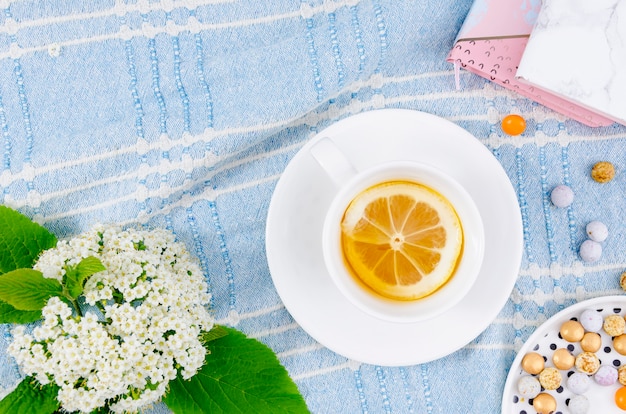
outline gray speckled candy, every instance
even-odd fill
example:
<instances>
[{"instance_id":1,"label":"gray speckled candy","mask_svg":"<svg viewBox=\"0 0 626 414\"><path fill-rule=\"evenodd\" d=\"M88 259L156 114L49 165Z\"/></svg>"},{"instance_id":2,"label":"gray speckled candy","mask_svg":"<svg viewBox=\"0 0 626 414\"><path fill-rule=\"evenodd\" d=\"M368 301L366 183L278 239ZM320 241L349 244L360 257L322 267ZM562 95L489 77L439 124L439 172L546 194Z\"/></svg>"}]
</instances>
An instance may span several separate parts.
<instances>
[{"instance_id":1,"label":"gray speckled candy","mask_svg":"<svg viewBox=\"0 0 626 414\"><path fill-rule=\"evenodd\" d=\"M599 221L590 221L586 226L586 232L589 238L590 239L597 242L603 242L608 236L608 230L607 226L603 223Z\"/></svg>"},{"instance_id":2,"label":"gray speckled candy","mask_svg":"<svg viewBox=\"0 0 626 414\"><path fill-rule=\"evenodd\" d=\"M589 401L586 396L582 395L577 395L570 399L568 406L569 412L571 414L587 414L589 410L590 405Z\"/></svg>"},{"instance_id":3,"label":"gray speckled candy","mask_svg":"<svg viewBox=\"0 0 626 414\"><path fill-rule=\"evenodd\" d=\"M585 373L576 372L569 377L567 381L567 388L572 392L576 394L582 394L586 392L589 388L591 384L591 381L588 375L584 374Z\"/></svg>"},{"instance_id":4,"label":"gray speckled candy","mask_svg":"<svg viewBox=\"0 0 626 414\"><path fill-rule=\"evenodd\" d=\"M580 317L579 321L587 332L598 332L602 329L603 320L602 316L597 311L590 309L586 309L588 310L583 311Z\"/></svg>"},{"instance_id":5,"label":"gray speckled candy","mask_svg":"<svg viewBox=\"0 0 626 414\"><path fill-rule=\"evenodd\" d=\"M528 375L521 377L518 381L518 390L521 396L530 399L534 398L540 393L541 387L540 383L536 377Z\"/></svg>"},{"instance_id":6,"label":"gray speckled candy","mask_svg":"<svg viewBox=\"0 0 626 414\"><path fill-rule=\"evenodd\" d=\"M584 241L581 245L579 249L579 254L582 260L589 263L595 262L599 260L602 254L602 245L599 243L589 239Z\"/></svg>"},{"instance_id":7,"label":"gray speckled candy","mask_svg":"<svg viewBox=\"0 0 626 414\"><path fill-rule=\"evenodd\" d=\"M574 194L571 188L565 185L559 185L555 187L551 192L550 197L552 202L556 207L563 208L567 207L572 204L574 198Z\"/></svg>"}]
</instances>

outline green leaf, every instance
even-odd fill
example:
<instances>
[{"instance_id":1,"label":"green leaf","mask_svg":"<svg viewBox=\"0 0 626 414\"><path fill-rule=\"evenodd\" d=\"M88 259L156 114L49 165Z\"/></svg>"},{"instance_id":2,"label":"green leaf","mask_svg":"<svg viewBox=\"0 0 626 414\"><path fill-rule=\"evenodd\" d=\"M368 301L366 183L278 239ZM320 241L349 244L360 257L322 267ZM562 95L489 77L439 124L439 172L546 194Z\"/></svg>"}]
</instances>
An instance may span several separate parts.
<instances>
[{"instance_id":1,"label":"green leaf","mask_svg":"<svg viewBox=\"0 0 626 414\"><path fill-rule=\"evenodd\" d=\"M97 257L90 256L85 258L74 267L70 266L66 267L66 273L64 280L65 285L69 292L71 297L75 299L82 294L86 280L95 273L106 270L106 269L102 263Z\"/></svg>"},{"instance_id":2,"label":"green leaf","mask_svg":"<svg viewBox=\"0 0 626 414\"><path fill-rule=\"evenodd\" d=\"M56 279L44 278L41 272L31 269L18 269L13 271L0 275L0 300L1 300L11 305L18 310L33 311L41 310L52 296L60 296L63 291L62 286Z\"/></svg>"},{"instance_id":3,"label":"green leaf","mask_svg":"<svg viewBox=\"0 0 626 414\"><path fill-rule=\"evenodd\" d=\"M78 263L77 268L80 277L85 279L94 274L102 271L106 270L106 268L101 261L97 258L93 256L90 256L85 258Z\"/></svg>"},{"instance_id":4,"label":"green leaf","mask_svg":"<svg viewBox=\"0 0 626 414\"><path fill-rule=\"evenodd\" d=\"M51 414L55 412L59 409L60 405L56 399L59 389L56 385L50 384L42 386L31 377L26 377L15 389L0 401L0 414L13 414L18 413L41 414Z\"/></svg>"},{"instance_id":5,"label":"green leaf","mask_svg":"<svg viewBox=\"0 0 626 414\"><path fill-rule=\"evenodd\" d=\"M40 310L33 311L29 311L19 310L4 301L0 301L0 323L13 323L24 324L36 321L42 318L42 314Z\"/></svg>"},{"instance_id":6,"label":"green leaf","mask_svg":"<svg viewBox=\"0 0 626 414\"><path fill-rule=\"evenodd\" d=\"M207 332L203 332L201 335L201 339L204 344L206 344L211 341L218 339L227 335L228 331L223 327L219 325L214 325L214 326L211 330Z\"/></svg>"},{"instance_id":7,"label":"green leaf","mask_svg":"<svg viewBox=\"0 0 626 414\"><path fill-rule=\"evenodd\" d=\"M256 340L248 338L242 333L232 328L222 327L228 334L207 344L210 353L206 356L206 363L194 377L187 381L178 378L170 382L170 390L164 399L165 404L176 414L212 413L309 413L306 405L296 386L271 349Z\"/></svg>"},{"instance_id":8,"label":"green leaf","mask_svg":"<svg viewBox=\"0 0 626 414\"><path fill-rule=\"evenodd\" d=\"M39 254L43 251L56 246L57 240L55 236L46 229L19 212L4 206L0 206L0 273L4 273L21 268L29 268L33 266Z\"/></svg>"}]
</instances>

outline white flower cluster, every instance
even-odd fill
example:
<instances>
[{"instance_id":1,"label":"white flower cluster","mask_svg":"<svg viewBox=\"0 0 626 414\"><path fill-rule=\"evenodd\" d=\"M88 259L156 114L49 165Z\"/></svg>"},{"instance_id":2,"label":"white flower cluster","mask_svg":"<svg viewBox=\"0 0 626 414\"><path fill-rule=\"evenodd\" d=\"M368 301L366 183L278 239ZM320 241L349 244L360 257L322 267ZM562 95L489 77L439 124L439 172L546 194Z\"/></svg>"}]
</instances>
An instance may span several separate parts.
<instances>
[{"instance_id":1,"label":"white flower cluster","mask_svg":"<svg viewBox=\"0 0 626 414\"><path fill-rule=\"evenodd\" d=\"M34 376L41 384L55 383L60 387L58 399L63 409L69 412L89 412L106 405L114 412L133 412L160 399L165 393L168 383L179 374L186 379L191 378L204 363L206 352L199 338L202 331L210 331L214 321L207 309L210 298L202 272L181 243L175 241L172 234L163 230L121 230L117 228L100 226L69 241L59 241L56 247L43 253L34 267L47 277L62 280L68 266L74 266L89 255L100 259L107 270L93 274L84 285L82 312L74 310L58 297L51 298L43 309L43 322L29 333L20 325L13 330L13 341L7 350L17 361L25 374Z\"/></svg>"}]
</instances>

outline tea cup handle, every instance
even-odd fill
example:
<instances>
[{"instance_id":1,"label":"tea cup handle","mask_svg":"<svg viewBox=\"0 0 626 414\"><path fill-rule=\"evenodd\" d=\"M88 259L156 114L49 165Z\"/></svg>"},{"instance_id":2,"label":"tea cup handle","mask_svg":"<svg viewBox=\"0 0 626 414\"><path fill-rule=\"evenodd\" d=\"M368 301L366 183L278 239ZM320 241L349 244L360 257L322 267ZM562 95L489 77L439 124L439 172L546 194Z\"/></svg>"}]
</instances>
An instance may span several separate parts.
<instances>
[{"instance_id":1,"label":"tea cup handle","mask_svg":"<svg viewBox=\"0 0 626 414\"><path fill-rule=\"evenodd\" d=\"M335 144L330 138L324 137L311 147L310 152L313 157L337 187L341 186L357 174L357 170L355 168L345 155Z\"/></svg>"}]
</instances>

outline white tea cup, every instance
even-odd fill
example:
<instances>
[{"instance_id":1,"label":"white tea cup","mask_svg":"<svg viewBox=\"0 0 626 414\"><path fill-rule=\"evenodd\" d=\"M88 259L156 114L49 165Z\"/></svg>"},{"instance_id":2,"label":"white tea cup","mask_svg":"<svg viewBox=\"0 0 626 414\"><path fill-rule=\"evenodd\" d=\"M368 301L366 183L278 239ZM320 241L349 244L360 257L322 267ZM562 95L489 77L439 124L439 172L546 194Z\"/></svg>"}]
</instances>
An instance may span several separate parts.
<instances>
[{"instance_id":1,"label":"white tea cup","mask_svg":"<svg viewBox=\"0 0 626 414\"><path fill-rule=\"evenodd\" d=\"M479 273L482 264L484 249L484 231L480 214L472 198L458 182L434 166L411 161L396 161L386 162L358 171L330 138L323 138L312 146L310 153L336 185L336 193L325 216L322 239L323 253L326 266L331 278L338 289L351 303L364 312L382 320L404 323L415 322L432 318L447 311L460 302L471 289ZM463 245L455 271L447 282L429 295L415 300L399 300L387 298L370 290L354 276L343 254L341 235L341 223L348 206L354 198L369 188L382 183L392 181L403 181L416 183L434 190L446 199L453 207L461 223L463 235Z\"/></svg>"}]
</instances>

